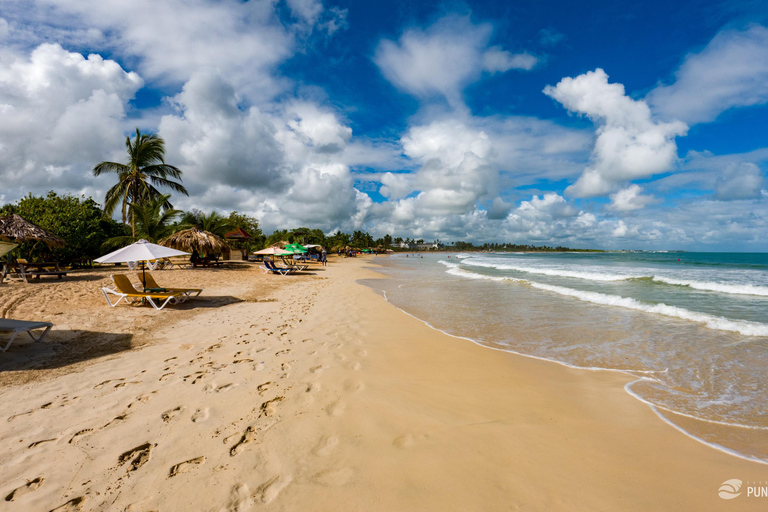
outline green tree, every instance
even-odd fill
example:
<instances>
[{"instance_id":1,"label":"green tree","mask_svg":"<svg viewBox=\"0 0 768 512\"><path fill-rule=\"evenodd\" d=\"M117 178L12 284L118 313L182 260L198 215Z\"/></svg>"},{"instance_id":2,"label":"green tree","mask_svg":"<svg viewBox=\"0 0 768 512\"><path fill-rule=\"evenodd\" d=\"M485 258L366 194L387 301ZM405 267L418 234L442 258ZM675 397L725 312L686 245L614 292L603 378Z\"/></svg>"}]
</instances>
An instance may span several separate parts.
<instances>
[{"instance_id":1,"label":"green tree","mask_svg":"<svg viewBox=\"0 0 768 512\"><path fill-rule=\"evenodd\" d=\"M263 249L266 238L259 226L259 221L255 218L239 213L236 211L232 211L229 216L229 222L233 227L242 229L252 237L251 241L247 245L248 252L254 249Z\"/></svg>"},{"instance_id":2,"label":"green tree","mask_svg":"<svg viewBox=\"0 0 768 512\"><path fill-rule=\"evenodd\" d=\"M213 210L209 215L199 210L192 210L184 215L181 221L182 224L196 227L201 230L207 231L223 238L228 232L233 230L236 226L230 221L230 218L224 216Z\"/></svg>"},{"instance_id":3,"label":"green tree","mask_svg":"<svg viewBox=\"0 0 768 512\"><path fill-rule=\"evenodd\" d=\"M30 194L14 204L8 204L0 208L0 216L15 213L65 240L64 248L50 248L43 243L31 242L22 243L14 252L22 257L33 260L54 260L67 263L81 259L91 259L102 255L101 245L108 238L125 234L125 227L111 219L103 216L100 205L90 198L67 195L60 196L51 190L46 197L35 197Z\"/></svg>"},{"instance_id":4,"label":"green tree","mask_svg":"<svg viewBox=\"0 0 768 512\"><path fill-rule=\"evenodd\" d=\"M93 174L97 176L106 173L113 173L118 175L118 183L108 190L105 197L104 214L111 217L118 204L122 204L122 220L124 224L130 219L133 238L136 238L136 223L131 214L130 204L138 205L147 200L162 196L156 187L165 187L188 196L187 189L180 183L182 171L164 162L165 148L163 139L155 134L141 134L137 127L135 139L126 136L126 147L128 155L128 164L104 161L94 167ZM164 208L169 209L174 208L168 201L169 196L163 196L167 199Z\"/></svg>"},{"instance_id":5,"label":"green tree","mask_svg":"<svg viewBox=\"0 0 768 512\"><path fill-rule=\"evenodd\" d=\"M127 245L141 239L154 243L176 232L181 227L173 221L182 214L181 210L164 208L168 201L169 195L161 195L137 204L133 203L129 205L132 217L135 221L134 236L121 236L110 238L104 242L103 247L108 249Z\"/></svg>"}]
</instances>

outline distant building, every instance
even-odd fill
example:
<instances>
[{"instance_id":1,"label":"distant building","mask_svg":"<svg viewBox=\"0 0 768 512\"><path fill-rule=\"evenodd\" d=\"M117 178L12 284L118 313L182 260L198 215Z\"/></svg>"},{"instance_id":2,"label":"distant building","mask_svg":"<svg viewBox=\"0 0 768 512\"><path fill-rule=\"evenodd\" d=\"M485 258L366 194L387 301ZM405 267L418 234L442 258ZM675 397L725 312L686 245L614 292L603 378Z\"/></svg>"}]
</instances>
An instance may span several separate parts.
<instances>
[{"instance_id":1,"label":"distant building","mask_svg":"<svg viewBox=\"0 0 768 512\"><path fill-rule=\"evenodd\" d=\"M444 248L444 244L443 244L439 242L434 242L432 243L422 243L417 245L418 250L441 250Z\"/></svg>"}]
</instances>

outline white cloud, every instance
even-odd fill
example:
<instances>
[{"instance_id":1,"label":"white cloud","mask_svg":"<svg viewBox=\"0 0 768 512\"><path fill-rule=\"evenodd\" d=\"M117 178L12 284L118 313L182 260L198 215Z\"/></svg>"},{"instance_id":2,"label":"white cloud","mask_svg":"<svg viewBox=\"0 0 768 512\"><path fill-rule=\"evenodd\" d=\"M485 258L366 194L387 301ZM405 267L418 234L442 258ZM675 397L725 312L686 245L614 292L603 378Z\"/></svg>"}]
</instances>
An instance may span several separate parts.
<instances>
[{"instance_id":1,"label":"white cloud","mask_svg":"<svg viewBox=\"0 0 768 512\"><path fill-rule=\"evenodd\" d=\"M601 68L574 78L566 77L555 86L547 86L543 92L564 105L569 111L585 115L598 125L596 140L591 162L577 182L567 188L565 192L576 197L589 197L605 195L629 180L647 177L671 169L677 157L677 148L673 137L687 133L687 125L678 121L664 123L655 121L647 104L626 96L623 85L615 83L609 84L607 75Z\"/></svg>"},{"instance_id":2,"label":"white cloud","mask_svg":"<svg viewBox=\"0 0 768 512\"><path fill-rule=\"evenodd\" d=\"M511 69L531 70L538 62L538 58L528 53L511 54L510 52L502 50L498 47L492 47L482 54L483 69L492 73L501 72L505 72Z\"/></svg>"},{"instance_id":3,"label":"white cloud","mask_svg":"<svg viewBox=\"0 0 768 512\"><path fill-rule=\"evenodd\" d=\"M656 110L671 119L680 119L690 124L713 121L720 113L732 108L768 103L768 28L756 25L744 30L726 30L719 33L701 52L689 55L675 74L676 82L667 86L661 85L650 92L646 99Z\"/></svg>"},{"instance_id":4,"label":"white cloud","mask_svg":"<svg viewBox=\"0 0 768 512\"><path fill-rule=\"evenodd\" d=\"M536 58L527 54L512 55L498 47L486 48L492 32L491 24L473 24L468 17L446 16L425 30L413 28L405 31L397 42L382 40L376 49L374 60L386 78L398 88L418 97L442 95L454 106L461 105L461 93L464 87L478 79L482 71L501 72L511 69L530 69L536 64Z\"/></svg>"},{"instance_id":5,"label":"white cloud","mask_svg":"<svg viewBox=\"0 0 768 512\"><path fill-rule=\"evenodd\" d=\"M715 185L715 198L722 201L753 199L758 199L762 197L762 192L767 187L765 173L761 171L759 167L752 163L741 163L743 164L729 166L720 177L717 178Z\"/></svg>"},{"instance_id":6,"label":"white cloud","mask_svg":"<svg viewBox=\"0 0 768 512\"><path fill-rule=\"evenodd\" d=\"M610 195L612 202L610 206L610 210L623 212L641 209L650 204L656 201L654 197L649 195L642 195L643 188L636 184L633 184L628 187L619 191L614 194Z\"/></svg>"},{"instance_id":7,"label":"white cloud","mask_svg":"<svg viewBox=\"0 0 768 512\"><path fill-rule=\"evenodd\" d=\"M68 191L79 191L90 185L93 180L89 170L98 162L112 156L121 149L124 138L122 124L125 114L125 105L144 82L137 74L126 72L115 62L93 54L87 57L66 51L58 45L42 44L27 56L11 54L7 61L0 61L0 111L4 120L0 127L0 177L9 196L24 194L31 190L58 188Z\"/></svg>"},{"instance_id":8,"label":"white cloud","mask_svg":"<svg viewBox=\"0 0 768 512\"><path fill-rule=\"evenodd\" d=\"M254 0L247 2L196 0L168 0L161 2L142 0L127 2L120 0L37 0L35 5L46 7L50 12L46 29L56 30L55 22L50 17L68 19L67 30L97 29L107 35L99 46L134 62L137 69L147 79L175 84L185 83L194 73L207 69L216 70L227 76L243 95L255 99L269 98L285 87L273 73L275 66L292 55L296 42L292 25L284 26L276 16L274 3L269 0ZM304 14L309 16L312 7L309 2L304 7L296 6L302 17L300 23L305 24Z\"/></svg>"}]
</instances>

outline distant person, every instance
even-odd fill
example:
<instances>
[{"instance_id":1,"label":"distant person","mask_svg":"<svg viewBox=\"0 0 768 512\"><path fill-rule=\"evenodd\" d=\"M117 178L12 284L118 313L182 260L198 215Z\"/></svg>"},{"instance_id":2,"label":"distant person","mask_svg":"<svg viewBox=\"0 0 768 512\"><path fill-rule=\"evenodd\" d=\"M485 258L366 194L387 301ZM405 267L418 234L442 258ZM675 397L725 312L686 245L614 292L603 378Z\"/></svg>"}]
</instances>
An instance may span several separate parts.
<instances>
[{"instance_id":1,"label":"distant person","mask_svg":"<svg viewBox=\"0 0 768 512\"><path fill-rule=\"evenodd\" d=\"M321 262L323 266L326 266L327 264L327 254L324 248L321 253Z\"/></svg>"},{"instance_id":2,"label":"distant person","mask_svg":"<svg viewBox=\"0 0 768 512\"><path fill-rule=\"evenodd\" d=\"M197 249L193 249L193 251L190 258L190 261L193 266L197 266L200 260L200 257L198 252Z\"/></svg>"}]
</instances>

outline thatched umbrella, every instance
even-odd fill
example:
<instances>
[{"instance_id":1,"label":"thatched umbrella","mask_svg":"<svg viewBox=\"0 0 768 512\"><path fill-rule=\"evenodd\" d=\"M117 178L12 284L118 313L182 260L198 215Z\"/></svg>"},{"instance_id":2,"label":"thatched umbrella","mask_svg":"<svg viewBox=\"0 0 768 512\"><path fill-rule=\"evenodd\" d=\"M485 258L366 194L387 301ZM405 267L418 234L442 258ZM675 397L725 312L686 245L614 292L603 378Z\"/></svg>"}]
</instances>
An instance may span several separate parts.
<instances>
[{"instance_id":1,"label":"thatched umbrella","mask_svg":"<svg viewBox=\"0 0 768 512\"><path fill-rule=\"evenodd\" d=\"M29 241L41 241L52 247L63 247L65 244L64 240L59 237L28 221L17 214L13 214L5 217L0 217L0 239L13 240L20 242Z\"/></svg>"},{"instance_id":2,"label":"thatched umbrella","mask_svg":"<svg viewBox=\"0 0 768 512\"><path fill-rule=\"evenodd\" d=\"M207 231L199 230L196 226L189 229L179 231L158 242L162 245L189 252L197 251L198 253L211 254L217 254L228 248L226 241L219 236Z\"/></svg>"}]
</instances>

